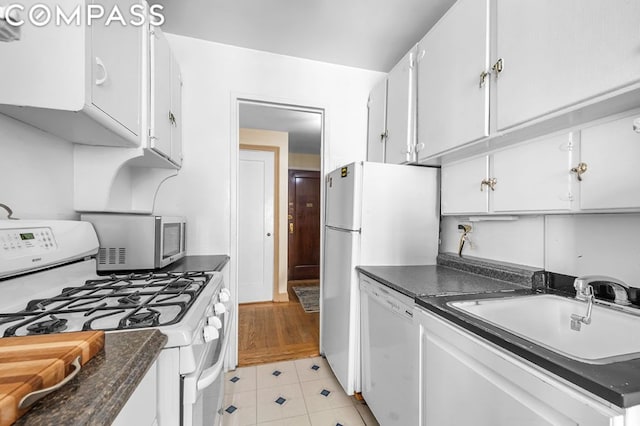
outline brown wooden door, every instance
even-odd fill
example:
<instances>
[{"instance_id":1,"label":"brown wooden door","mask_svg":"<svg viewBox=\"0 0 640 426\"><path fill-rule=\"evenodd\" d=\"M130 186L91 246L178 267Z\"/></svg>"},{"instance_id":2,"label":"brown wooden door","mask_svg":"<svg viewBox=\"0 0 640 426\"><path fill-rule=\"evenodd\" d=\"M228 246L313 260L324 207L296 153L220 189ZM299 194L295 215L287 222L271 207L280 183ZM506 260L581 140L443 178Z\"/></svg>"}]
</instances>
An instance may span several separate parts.
<instances>
[{"instance_id":1,"label":"brown wooden door","mask_svg":"<svg viewBox=\"0 0 640 426\"><path fill-rule=\"evenodd\" d=\"M288 280L319 279L320 239L320 173L316 171L289 170L289 183L288 224L289 228L288 249Z\"/></svg>"}]
</instances>

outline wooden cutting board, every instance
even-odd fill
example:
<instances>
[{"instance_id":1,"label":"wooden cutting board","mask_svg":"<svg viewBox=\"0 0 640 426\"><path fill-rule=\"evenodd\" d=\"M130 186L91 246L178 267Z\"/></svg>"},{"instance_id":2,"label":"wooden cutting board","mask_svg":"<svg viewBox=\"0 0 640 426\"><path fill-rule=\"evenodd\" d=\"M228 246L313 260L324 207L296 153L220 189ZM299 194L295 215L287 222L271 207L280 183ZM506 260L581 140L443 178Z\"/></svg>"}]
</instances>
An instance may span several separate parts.
<instances>
[{"instance_id":1,"label":"wooden cutting board","mask_svg":"<svg viewBox=\"0 0 640 426\"><path fill-rule=\"evenodd\" d=\"M84 331L42 335L0 338L0 426L10 425L26 412L28 407L20 409L19 404L23 397L35 391L54 386L74 371L73 361L80 355L80 365L85 364L104 347L104 331Z\"/></svg>"}]
</instances>

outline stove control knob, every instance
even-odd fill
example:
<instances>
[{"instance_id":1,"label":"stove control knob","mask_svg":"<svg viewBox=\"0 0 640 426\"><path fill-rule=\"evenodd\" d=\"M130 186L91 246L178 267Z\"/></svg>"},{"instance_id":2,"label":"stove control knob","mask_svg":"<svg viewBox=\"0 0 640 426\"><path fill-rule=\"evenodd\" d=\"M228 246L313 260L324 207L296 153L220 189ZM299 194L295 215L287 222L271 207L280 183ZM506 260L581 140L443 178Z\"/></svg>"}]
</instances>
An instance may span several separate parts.
<instances>
[{"instance_id":1,"label":"stove control knob","mask_svg":"<svg viewBox=\"0 0 640 426\"><path fill-rule=\"evenodd\" d=\"M216 303L214 306L214 311L215 315L221 315L227 312L227 310L224 304L222 303Z\"/></svg>"},{"instance_id":2,"label":"stove control knob","mask_svg":"<svg viewBox=\"0 0 640 426\"><path fill-rule=\"evenodd\" d=\"M203 327L203 338L205 342L205 343L210 342L219 338L219 334L218 329L217 330L214 326L208 325Z\"/></svg>"},{"instance_id":3,"label":"stove control knob","mask_svg":"<svg viewBox=\"0 0 640 426\"><path fill-rule=\"evenodd\" d=\"M230 294L229 290L225 288L226 289L222 289L219 294L219 300L224 303L229 301L230 299Z\"/></svg>"},{"instance_id":4,"label":"stove control knob","mask_svg":"<svg viewBox=\"0 0 640 426\"><path fill-rule=\"evenodd\" d=\"M219 317L213 316L209 316L207 319L207 324L210 326L212 326L218 330L222 328L222 322Z\"/></svg>"}]
</instances>

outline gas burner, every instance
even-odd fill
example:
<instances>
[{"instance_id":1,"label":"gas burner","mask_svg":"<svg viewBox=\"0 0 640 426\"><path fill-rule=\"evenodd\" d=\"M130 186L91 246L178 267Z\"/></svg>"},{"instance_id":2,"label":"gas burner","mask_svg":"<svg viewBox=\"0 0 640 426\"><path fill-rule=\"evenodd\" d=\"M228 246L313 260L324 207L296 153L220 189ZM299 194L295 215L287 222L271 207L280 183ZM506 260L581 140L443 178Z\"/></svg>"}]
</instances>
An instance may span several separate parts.
<instances>
[{"instance_id":1,"label":"gas burner","mask_svg":"<svg viewBox=\"0 0 640 426\"><path fill-rule=\"evenodd\" d=\"M117 301L118 301L119 306L125 307L136 306L138 305L141 298L141 297L138 292L137 292L130 294L118 299Z\"/></svg>"},{"instance_id":2,"label":"gas burner","mask_svg":"<svg viewBox=\"0 0 640 426\"><path fill-rule=\"evenodd\" d=\"M133 314L129 315L122 320L121 320L119 328L136 328L145 327L158 326L159 322L160 312L154 309L148 308L146 312L140 312Z\"/></svg>"},{"instance_id":3,"label":"gas burner","mask_svg":"<svg viewBox=\"0 0 640 426\"><path fill-rule=\"evenodd\" d=\"M58 332L63 331L67 328L67 319L59 319L53 315L49 315L51 319L37 322L28 326L27 329L30 335L39 334L45 334Z\"/></svg>"},{"instance_id":4,"label":"gas burner","mask_svg":"<svg viewBox=\"0 0 640 426\"><path fill-rule=\"evenodd\" d=\"M186 288L192 285L193 284L193 280L181 278L178 278L168 283L167 286L169 288Z\"/></svg>"}]
</instances>

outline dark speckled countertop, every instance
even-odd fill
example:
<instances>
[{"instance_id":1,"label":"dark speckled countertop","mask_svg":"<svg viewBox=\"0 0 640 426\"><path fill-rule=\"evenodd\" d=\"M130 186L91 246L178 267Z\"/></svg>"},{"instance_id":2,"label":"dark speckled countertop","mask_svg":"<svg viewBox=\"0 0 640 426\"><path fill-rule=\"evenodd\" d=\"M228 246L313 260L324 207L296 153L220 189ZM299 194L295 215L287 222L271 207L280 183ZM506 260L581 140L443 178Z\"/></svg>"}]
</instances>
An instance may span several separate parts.
<instances>
[{"instance_id":1,"label":"dark speckled countertop","mask_svg":"<svg viewBox=\"0 0 640 426\"><path fill-rule=\"evenodd\" d=\"M640 358L606 364L593 364L579 361L566 357L458 310L447 304L452 301L554 293L554 290L545 287L544 271L535 268L474 258L463 258L450 254L440 254L438 258L438 265L410 266L358 266L359 272L397 291L415 299L417 305L510 352L516 356L526 360L620 407L626 408L640 404ZM555 293L566 297L566 293Z\"/></svg>"},{"instance_id":2,"label":"dark speckled countertop","mask_svg":"<svg viewBox=\"0 0 640 426\"><path fill-rule=\"evenodd\" d=\"M414 266L361 266L357 268L359 272L391 288L412 298L430 295L449 295L453 294L487 292L510 291L526 288L523 284L515 284L439 265L416 265Z\"/></svg>"},{"instance_id":3,"label":"dark speckled countertop","mask_svg":"<svg viewBox=\"0 0 640 426\"><path fill-rule=\"evenodd\" d=\"M231 258L227 255L189 255L169 265L161 270L163 272L196 272L221 271Z\"/></svg>"},{"instance_id":4,"label":"dark speckled countertop","mask_svg":"<svg viewBox=\"0 0 640 426\"><path fill-rule=\"evenodd\" d=\"M21 425L104 425L111 424L157 357L167 340L166 336L156 329L120 332L109 332L105 334L105 348L87 363L76 377L59 390L46 397L37 403L14 424Z\"/></svg>"}]
</instances>

